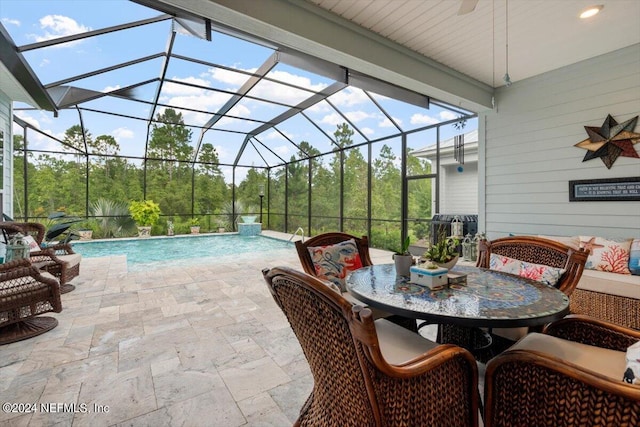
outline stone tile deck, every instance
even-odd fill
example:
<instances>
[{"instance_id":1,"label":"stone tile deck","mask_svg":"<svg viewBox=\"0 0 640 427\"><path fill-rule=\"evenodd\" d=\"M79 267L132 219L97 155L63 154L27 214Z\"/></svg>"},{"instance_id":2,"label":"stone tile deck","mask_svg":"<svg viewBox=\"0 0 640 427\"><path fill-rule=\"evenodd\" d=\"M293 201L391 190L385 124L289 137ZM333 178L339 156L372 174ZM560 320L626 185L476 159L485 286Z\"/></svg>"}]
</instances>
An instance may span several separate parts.
<instances>
[{"instance_id":1,"label":"stone tile deck","mask_svg":"<svg viewBox=\"0 0 640 427\"><path fill-rule=\"evenodd\" d=\"M271 297L260 272L264 267L284 266L300 268L294 244L272 252L213 259L205 258L193 265L177 265L146 272L127 272L125 256L83 259L80 276L73 281L77 289L62 296L63 312L50 314L59 320L58 328L37 337L0 347L0 402L39 404L37 412L9 413L0 410L0 425L15 426L242 426L285 426L293 423L312 386L312 379L301 349L284 316ZM390 253L373 249L371 253L374 263L391 263ZM266 231L262 234L288 239L288 235ZM52 404L48 412L41 411L43 402Z\"/></svg>"}]
</instances>

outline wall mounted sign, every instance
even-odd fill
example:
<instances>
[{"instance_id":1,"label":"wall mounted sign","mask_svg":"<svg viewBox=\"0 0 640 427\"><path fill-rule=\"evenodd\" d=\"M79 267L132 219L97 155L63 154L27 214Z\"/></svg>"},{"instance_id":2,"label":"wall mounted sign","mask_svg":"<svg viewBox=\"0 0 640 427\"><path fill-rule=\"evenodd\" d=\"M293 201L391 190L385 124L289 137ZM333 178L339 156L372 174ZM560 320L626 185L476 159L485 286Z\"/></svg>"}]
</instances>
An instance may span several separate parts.
<instances>
[{"instance_id":1,"label":"wall mounted sign","mask_svg":"<svg viewBox=\"0 0 640 427\"><path fill-rule=\"evenodd\" d=\"M633 146L640 141L640 133L634 132L638 116L619 124L611 115L608 115L601 127L584 126L589 137L573 146L588 150L582 162L596 158L600 158L609 170L619 156L628 157L640 158L640 156Z\"/></svg>"},{"instance_id":2,"label":"wall mounted sign","mask_svg":"<svg viewBox=\"0 0 640 427\"><path fill-rule=\"evenodd\" d=\"M569 181L569 201L640 201L640 177L630 177L628 178L619 178L601 179L581 180Z\"/></svg>"}]
</instances>

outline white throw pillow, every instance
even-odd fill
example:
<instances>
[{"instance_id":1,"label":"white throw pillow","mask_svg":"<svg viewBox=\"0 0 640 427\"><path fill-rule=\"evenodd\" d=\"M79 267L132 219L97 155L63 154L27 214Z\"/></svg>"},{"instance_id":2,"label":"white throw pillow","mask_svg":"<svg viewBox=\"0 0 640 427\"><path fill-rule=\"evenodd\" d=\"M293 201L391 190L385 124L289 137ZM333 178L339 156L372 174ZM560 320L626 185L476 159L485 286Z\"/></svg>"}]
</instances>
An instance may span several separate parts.
<instances>
[{"instance_id":1,"label":"white throw pillow","mask_svg":"<svg viewBox=\"0 0 640 427\"><path fill-rule=\"evenodd\" d=\"M625 382L633 384L640 384L640 341L628 347L626 354L626 369L623 378Z\"/></svg>"}]
</instances>

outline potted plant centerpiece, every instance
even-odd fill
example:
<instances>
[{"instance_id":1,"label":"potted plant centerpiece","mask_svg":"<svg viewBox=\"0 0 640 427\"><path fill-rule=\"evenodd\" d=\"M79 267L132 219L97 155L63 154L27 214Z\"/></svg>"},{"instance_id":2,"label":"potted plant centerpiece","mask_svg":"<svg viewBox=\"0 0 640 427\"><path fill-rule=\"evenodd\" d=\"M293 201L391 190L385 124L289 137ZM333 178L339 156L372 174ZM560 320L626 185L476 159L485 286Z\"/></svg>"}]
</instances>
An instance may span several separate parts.
<instances>
[{"instance_id":1,"label":"potted plant centerpiece","mask_svg":"<svg viewBox=\"0 0 640 427\"><path fill-rule=\"evenodd\" d=\"M159 220L161 211L159 205L151 200L145 200L141 201L132 201L129 206L129 211L131 216L138 226L139 237L149 237L151 234L151 227Z\"/></svg>"},{"instance_id":2,"label":"potted plant centerpiece","mask_svg":"<svg viewBox=\"0 0 640 427\"><path fill-rule=\"evenodd\" d=\"M396 274L402 276L410 276L410 269L413 264L413 257L409 251L410 239L408 235L402 245L399 251L396 251L393 255L394 263L395 261Z\"/></svg>"},{"instance_id":3,"label":"potted plant centerpiece","mask_svg":"<svg viewBox=\"0 0 640 427\"><path fill-rule=\"evenodd\" d=\"M459 254L457 250L459 243L458 239L447 237L441 237L436 243L431 245L423 255L423 257L440 267L446 268L450 270L454 267L458 260Z\"/></svg>"},{"instance_id":4,"label":"potted plant centerpiece","mask_svg":"<svg viewBox=\"0 0 640 427\"><path fill-rule=\"evenodd\" d=\"M199 222L199 218L197 217L193 217L190 221L190 228L191 234L199 234L200 228Z\"/></svg>"}]
</instances>

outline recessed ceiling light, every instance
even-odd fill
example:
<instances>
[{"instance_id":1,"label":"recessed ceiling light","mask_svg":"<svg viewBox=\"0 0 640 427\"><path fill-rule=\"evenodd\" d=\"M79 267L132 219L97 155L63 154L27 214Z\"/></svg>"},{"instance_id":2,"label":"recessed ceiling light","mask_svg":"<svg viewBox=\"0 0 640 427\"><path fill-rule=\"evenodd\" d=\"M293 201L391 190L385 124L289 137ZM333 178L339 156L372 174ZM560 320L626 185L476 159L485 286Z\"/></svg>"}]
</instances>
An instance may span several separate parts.
<instances>
[{"instance_id":1,"label":"recessed ceiling light","mask_svg":"<svg viewBox=\"0 0 640 427\"><path fill-rule=\"evenodd\" d=\"M586 9L580 14L580 18L583 19L589 18L597 14L603 9L604 5L596 5L590 7Z\"/></svg>"}]
</instances>

